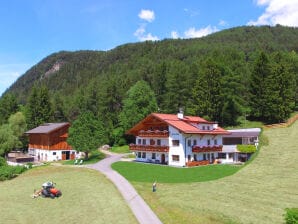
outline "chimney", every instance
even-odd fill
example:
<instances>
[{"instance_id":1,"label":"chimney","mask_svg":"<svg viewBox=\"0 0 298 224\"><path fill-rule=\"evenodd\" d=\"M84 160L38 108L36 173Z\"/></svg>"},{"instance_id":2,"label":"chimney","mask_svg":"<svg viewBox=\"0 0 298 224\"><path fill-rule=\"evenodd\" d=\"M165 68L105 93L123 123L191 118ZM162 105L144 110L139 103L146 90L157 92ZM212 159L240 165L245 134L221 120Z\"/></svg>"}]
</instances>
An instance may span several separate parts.
<instances>
[{"instance_id":1,"label":"chimney","mask_svg":"<svg viewBox=\"0 0 298 224\"><path fill-rule=\"evenodd\" d=\"M181 108L179 108L179 111L177 115L178 119L183 119L184 118L183 109Z\"/></svg>"}]
</instances>

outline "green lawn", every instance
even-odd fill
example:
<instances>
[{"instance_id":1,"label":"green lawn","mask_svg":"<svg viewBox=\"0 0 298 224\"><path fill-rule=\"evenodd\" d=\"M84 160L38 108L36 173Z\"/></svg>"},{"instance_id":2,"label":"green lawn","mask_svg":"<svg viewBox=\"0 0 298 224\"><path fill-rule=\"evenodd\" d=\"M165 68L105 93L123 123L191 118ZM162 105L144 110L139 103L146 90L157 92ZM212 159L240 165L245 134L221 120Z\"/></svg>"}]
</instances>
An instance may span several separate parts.
<instances>
[{"instance_id":1,"label":"green lawn","mask_svg":"<svg viewBox=\"0 0 298 224\"><path fill-rule=\"evenodd\" d=\"M158 184L156 193L151 193L151 183L137 182L132 182L137 190L157 214L165 224L175 224L186 223L190 224L236 223L243 224L256 223L267 224L284 223L285 208L297 207L298 199L298 122L287 128L271 129L265 130L263 134L268 138L269 142L268 146L263 146L257 157L250 163L241 169L233 175L213 181L203 182L175 184L165 183Z\"/></svg>"},{"instance_id":2,"label":"green lawn","mask_svg":"<svg viewBox=\"0 0 298 224\"><path fill-rule=\"evenodd\" d=\"M129 146L127 145L123 145L125 146L113 146L110 150L111 152L118 153L130 153Z\"/></svg>"},{"instance_id":3,"label":"green lawn","mask_svg":"<svg viewBox=\"0 0 298 224\"><path fill-rule=\"evenodd\" d=\"M89 164L93 164L96 163L101 160L105 158L105 154L101 152L97 151L96 151L89 153L89 157L88 160L86 160L83 158L82 157L83 163L83 165ZM64 165L74 165L75 161L76 160L68 160L66 161L61 161L59 162L63 164ZM79 162L82 159L78 159Z\"/></svg>"},{"instance_id":4,"label":"green lawn","mask_svg":"<svg viewBox=\"0 0 298 224\"><path fill-rule=\"evenodd\" d=\"M8 181L0 182L0 223L11 224L21 223L25 224L29 223L42 224L67 223L72 224L76 223L81 224L85 223L92 224L121 223L126 224L137 223L133 215L120 194L113 184L97 171L84 168L61 166L46 166L32 169L12 180ZM30 197L33 193L33 189L39 189L44 182L49 181L53 181L57 183L57 188L61 190L63 195L59 199L41 198L33 199Z\"/></svg>"},{"instance_id":5,"label":"green lawn","mask_svg":"<svg viewBox=\"0 0 298 224\"><path fill-rule=\"evenodd\" d=\"M119 162L112 164L112 169L114 169L130 181L143 182L147 182L151 183L155 181L162 183L180 183L195 182L208 181L218 179L233 174L239 170L242 166L222 165L214 165L197 167L189 168L179 168L167 166L152 164L148 164L132 162Z\"/></svg>"}]
</instances>

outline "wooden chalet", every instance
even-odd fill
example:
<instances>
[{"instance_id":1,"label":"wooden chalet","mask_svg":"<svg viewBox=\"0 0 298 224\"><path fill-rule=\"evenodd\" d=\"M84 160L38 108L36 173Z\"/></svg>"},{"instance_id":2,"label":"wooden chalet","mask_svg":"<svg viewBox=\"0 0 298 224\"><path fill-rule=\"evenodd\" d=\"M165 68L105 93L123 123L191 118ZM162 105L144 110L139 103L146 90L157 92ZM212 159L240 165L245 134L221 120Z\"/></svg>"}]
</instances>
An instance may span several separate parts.
<instances>
[{"instance_id":1,"label":"wooden chalet","mask_svg":"<svg viewBox=\"0 0 298 224\"><path fill-rule=\"evenodd\" d=\"M64 123L46 123L26 132L29 137L29 145L28 150L30 155L34 156L36 160L41 161L51 161L64 160L75 159L76 155L76 151L72 150L71 146L67 144L68 131L70 124L66 122Z\"/></svg>"}]
</instances>

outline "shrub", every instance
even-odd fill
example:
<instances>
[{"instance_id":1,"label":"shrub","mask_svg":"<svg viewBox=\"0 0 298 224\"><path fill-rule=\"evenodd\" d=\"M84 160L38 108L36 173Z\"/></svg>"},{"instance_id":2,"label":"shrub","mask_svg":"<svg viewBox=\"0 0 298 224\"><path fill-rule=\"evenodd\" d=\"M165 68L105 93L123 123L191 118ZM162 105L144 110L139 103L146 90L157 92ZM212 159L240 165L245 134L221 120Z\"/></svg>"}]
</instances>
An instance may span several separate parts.
<instances>
[{"instance_id":1,"label":"shrub","mask_svg":"<svg viewBox=\"0 0 298 224\"><path fill-rule=\"evenodd\" d=\"M237 150L243 153L253 153L257 150L256 149L255 145L237 145Z\"/></svg>"},{"instance_id":2,"label":"shrub","mask_svg":"<svg viewBox=\"0 0 298 224\"><path fill-rule=\"evenodd\" d=\"M283 216L285 216L286 224L297 224L298 222L298 208L287 208L286 210L286 214Z\"/></svg>"},{"instance_id":3,"label":"shrub","mask_svg":"<svg viewBox=\"0 0 298 224\"><path fill-rule=\"evenodd\" d=\"M123 146L127 144L125 139L124 138L120 138L122 139L119 139L118 144L119 146Z\"/></svg>"},{"instance_id":4,"label":"shrub","mask_svg":"<svg viewBox=\"0 0 298 224\"><path fill-rule=\"evenodd\" d=\"M5 159L6 158L4 158L0 156L0 167L8 165L7 164L7 163Z\"/></svg>"},{"instance_id":5,"label":"shrub","mask_svg":"<svg viewBox=\"0 0 298 224\"><path fill-rule=\"evenodd\" d=\"M13 178L20 174L26 170L27 170L27 168L23 166L13 166L5 165L7 166L2 166L0 170L0 181L8 180Z\"/></svg>"}]
</instances>

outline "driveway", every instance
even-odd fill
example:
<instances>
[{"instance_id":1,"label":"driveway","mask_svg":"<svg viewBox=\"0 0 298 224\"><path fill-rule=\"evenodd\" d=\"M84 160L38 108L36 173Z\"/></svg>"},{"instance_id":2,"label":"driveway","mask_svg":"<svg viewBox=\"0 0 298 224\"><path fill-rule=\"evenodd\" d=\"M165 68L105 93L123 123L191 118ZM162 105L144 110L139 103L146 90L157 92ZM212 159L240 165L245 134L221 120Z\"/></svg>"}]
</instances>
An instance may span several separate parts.
<instances>
[{"instance_id":1,"label":"driveway","mask_svg":"<svg viewBox=\"0 0 298 224\"><path fill-rule=\"evenodd\" d=\"M136 191L132 185L122 176L111 168L111 164L117 161L119 161L124 154L110 154L110 152L108 157L95 164L85 166L86 167L97 170L104 174L106 177L112 181L122 195L140 224L160 224L162 223L156 215Z\"/></svg>"}]
</instances>

